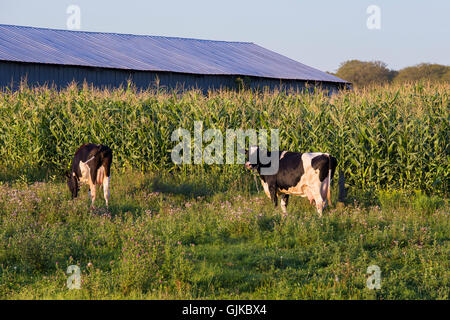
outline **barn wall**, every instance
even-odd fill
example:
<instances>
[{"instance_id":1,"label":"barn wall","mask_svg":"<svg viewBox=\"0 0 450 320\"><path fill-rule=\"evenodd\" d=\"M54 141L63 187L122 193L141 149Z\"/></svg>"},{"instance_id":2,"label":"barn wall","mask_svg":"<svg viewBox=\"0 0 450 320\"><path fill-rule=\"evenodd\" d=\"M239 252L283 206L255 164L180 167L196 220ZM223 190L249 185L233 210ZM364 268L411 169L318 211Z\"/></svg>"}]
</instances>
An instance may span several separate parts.
<instances>
[{"instance_id":1,"label":"barn wall","mask_svg":"<svg viewBox=\"0 0 450 320\"><path fill-rule=\"evenodd\" d=\"M7 87L14 90L18 88L21 80L27 78L27 84L31 86L42 85L55 85L59 88L66 87L70 82L74 81L81 84L85 81L98 87L118 87L121 85L126 85L129 78L138 88L145 89L149 87L155 87L158 80L160 88L175 89L186 89L195 88L203 90L205 92L209 89L232 88L238 88L239 83L243 84L247 87L254 89L262 89L266 87L273 89L282 87L284 89L301 90L305 88L305 82L296 80L285 80L281 81L276 79L219 75L201 75L163 72L128 71L126 70L86 67L28 63L10 62L0 61L0 87L3 88ZM339 88L333 83L319 83L320 86L330 91L334 91Z\"/></svg>"}]
</instances>

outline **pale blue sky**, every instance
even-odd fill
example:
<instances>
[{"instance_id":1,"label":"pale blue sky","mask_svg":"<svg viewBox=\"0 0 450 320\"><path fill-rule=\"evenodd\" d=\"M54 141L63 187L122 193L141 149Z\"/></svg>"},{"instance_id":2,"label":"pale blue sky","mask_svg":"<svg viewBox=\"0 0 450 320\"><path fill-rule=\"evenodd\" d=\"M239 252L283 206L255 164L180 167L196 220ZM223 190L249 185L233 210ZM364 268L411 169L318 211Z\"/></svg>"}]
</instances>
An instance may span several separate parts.
<instances>
[{"instance_id":1,"label":"pale blue sky","mask_svg":"<svg viewBox=\"0 0 450 320\"><path fill-rule=\"evenodd\" d=\"M437 63L450 65L450 0L322 0L280 0L276 1L258 0L228 0L224 1L204 0L184 1L180 0L148 1L129 0L125 1L104 0L0 0L0 24L7 24L66 29L67 7L73 3L81 8L81 30L185 37L205 39L252 42L324 71L335 71L341 62L349 59L372 60L381 60L387 63L390 68L396 69L423 62ZM369 15L365 11L369 5L378 5L381 10L381 30L369 30L365 24Z\"/></svg>"}]
</instances>

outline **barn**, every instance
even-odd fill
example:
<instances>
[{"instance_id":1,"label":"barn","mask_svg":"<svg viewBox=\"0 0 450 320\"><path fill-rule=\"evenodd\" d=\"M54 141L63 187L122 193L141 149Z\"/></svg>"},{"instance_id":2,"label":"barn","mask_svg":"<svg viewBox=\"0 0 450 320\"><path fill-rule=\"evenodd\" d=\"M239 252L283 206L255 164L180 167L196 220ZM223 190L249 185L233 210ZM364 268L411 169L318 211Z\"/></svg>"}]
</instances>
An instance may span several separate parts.
<instances>
[{"instance_id":1,"label":"barn","mask_svg":"<svg viewBox=\"0 0 450 320\"><path fill-rule=\"evenodd\" d=\"M248 87L254 89L264 89L301 90L318 86L331 92L348 87L349 83L334 76L303 64L250 42L232 42L157 36L61 30L0 24L0 88L8 88L13 90L19 86L21 80L26 79L27 84L31 86L47 84L62 88L74 81L79 84L86 83L99 87L118 87L132 81L137 88L145 89L154 87L180 90L194 88L200 89L205 92L211 89Z\"/></svg>"}]
</instances>

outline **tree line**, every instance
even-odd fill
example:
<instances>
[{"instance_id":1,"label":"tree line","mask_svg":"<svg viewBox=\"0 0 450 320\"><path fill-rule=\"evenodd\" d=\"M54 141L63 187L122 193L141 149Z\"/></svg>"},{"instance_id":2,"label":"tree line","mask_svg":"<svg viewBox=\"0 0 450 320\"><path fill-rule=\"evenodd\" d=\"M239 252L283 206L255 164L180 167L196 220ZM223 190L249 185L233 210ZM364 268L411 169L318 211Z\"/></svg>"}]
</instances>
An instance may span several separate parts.
<instances>
[{"instance_id":1,"label":"tree line","mask_svg":"<svg viewBox=\"0 0 450 320\"><path fill-rule=\"evenodd\" d=\"M422 63L414 66L406 67L400 70L393 70L388 68L386 63L379 61L370 61L351 60L341 63L336 73L330 73L351 83L356 86L365 86L373 84L399 83L420 81L421 80L437 82L450 82L450 66L442 65L438 64Z\"/></svg>"}]
</instances>

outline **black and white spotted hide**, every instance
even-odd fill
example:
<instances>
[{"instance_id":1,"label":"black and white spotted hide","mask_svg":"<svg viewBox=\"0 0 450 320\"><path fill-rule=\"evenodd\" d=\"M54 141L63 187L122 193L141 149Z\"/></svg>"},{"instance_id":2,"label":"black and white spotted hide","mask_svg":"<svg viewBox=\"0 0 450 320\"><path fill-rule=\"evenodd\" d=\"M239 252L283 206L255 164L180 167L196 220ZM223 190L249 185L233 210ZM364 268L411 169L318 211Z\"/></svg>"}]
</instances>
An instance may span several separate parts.
<instances>
[{"instance_id":1,"label":"black and white spotted hide","mask_svg":"<svg viewBox=\"0 0 450 320\"><path fill-rule=\"evenodd\" d=\"M88 184L90 189L91 206L93 207L96 197L96 185L103 185L104 197L106 205L108 208L109 200L110 171L112 160L112 151L109 147L99 144L92 144L88 143L81 146L76 152L72 161L71 172L67 174L67 183L72 195L72 198L76 198L80 189L80 184Z\"/></svg>"}]
</instances>

